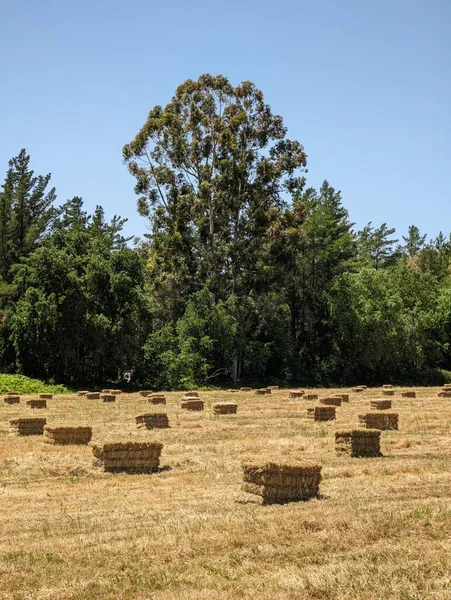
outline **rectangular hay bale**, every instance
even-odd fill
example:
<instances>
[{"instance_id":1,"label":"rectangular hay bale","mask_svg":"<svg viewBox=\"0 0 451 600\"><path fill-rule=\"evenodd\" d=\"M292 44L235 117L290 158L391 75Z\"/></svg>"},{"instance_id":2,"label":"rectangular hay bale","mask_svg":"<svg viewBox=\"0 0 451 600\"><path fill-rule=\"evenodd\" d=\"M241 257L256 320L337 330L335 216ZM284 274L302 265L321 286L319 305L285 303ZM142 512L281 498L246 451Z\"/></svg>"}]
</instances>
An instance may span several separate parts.
<instances>
[{"instance_id":1,"label":"rectangular hay bale","mask_svg":"<svg viewBox=\"0 0 451 600\"><path fill-rule=\"evenodd\" d=\"M315 406L317 407L307 409L307 417L312 419L316 421L327 421L336 419L336 410L335 406Z\"/></svg>"},{"instance_id":2,"label":"rectangular hay bale","mask_svg":"<svg viewBox=\"0 0 451 600\"><path fill-rule=\"evenodd\" d=\"M380 430L370 429L354 429L356 430L337 431L335 434L335 450L337 454L345 454L354 457L378 457L382 456L380 449Z\"/></svg>"},{"instance_id":3,"label":"rectangular hay bale","mask_svg":"<svg viewBox=\"0 0 451 600\"><path fill-rule=\"evenodd\" d=\"M214 403L212 407L213 410L213 414L236 414L237 412L238 405L237 403L229 402L221 402L217 403Z\"/></svg>"},{"instance_id":4,"label":"rectangular hay bale","mask_svg":"<svg viewBox=\"0 0 451 600\"><path fill-rule=\"evenodd\" d=\"M372 400L374 401L370 401L370 408L377 410L384 410L391 409L392 407L392 401L390 400Z\"/></svg>"},{"instance_id":5,"label":"rectangular hay bale","mask_svg":"<svg viewBox=\"0 0 451 600\"><path fill-rule=\"evenodd\" d=\"M360 424L365 426L369 429L390 430L398 430L398 413L372 412L373 413L368 413L358 416Z\"/></svg>"}]
</instances>

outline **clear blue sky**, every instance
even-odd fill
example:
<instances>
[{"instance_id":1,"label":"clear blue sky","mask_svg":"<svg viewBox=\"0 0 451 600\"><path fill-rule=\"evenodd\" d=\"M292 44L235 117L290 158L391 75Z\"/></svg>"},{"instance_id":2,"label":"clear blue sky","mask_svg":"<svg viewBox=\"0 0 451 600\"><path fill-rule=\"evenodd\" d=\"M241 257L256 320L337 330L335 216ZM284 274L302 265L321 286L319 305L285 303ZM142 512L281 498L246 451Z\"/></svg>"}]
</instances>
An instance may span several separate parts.
<instances>
[{"instance_id":1,"label":"clear blue sky","mask_svg":"<svg viewBox=\"0 0 451 600\"><path fill-rule=\"evenodd\" d=\"M251 79L264 93L274 112L283 115L290 137L302 142L308 155L308 185L318 187L324 178L342 192L344 203L359 228L371 220L376 226L385 221L397 228L398 235L405 234L409 224L415 223L423 232L435 237L440 229L450 233L451 115L451 0L262 0L218 2L174 0L170 2L107 0L0 0L1 105L0 118L0 178L6 173L8 159L26 146L36 173L51 173L60 203L75 195L82 196L89 211L97 204L103 205L109 218L116 213L128 218L127 234L143 235L146 221L137 215L133 179L122 162L121 147L135 136L154 104L167 104L178 84L204 73L223 74L235 84Z\"/></svg>"}]
</instances>

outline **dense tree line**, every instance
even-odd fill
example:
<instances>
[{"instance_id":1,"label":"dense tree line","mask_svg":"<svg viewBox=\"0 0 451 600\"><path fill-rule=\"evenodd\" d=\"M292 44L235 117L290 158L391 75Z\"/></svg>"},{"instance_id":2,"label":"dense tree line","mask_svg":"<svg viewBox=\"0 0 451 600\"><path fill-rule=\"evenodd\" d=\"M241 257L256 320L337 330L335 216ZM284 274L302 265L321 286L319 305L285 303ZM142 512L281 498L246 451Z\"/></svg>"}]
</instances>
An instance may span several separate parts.
<instances>
[{"instance_id":1,"label":"dense tree line","mask_svg":"<svg viewBox=\"0 0 451 600\"><path fill-rule=\"evenodd\" d=\"M265 381L314 384L397 381L426 383L440 380L440 369L451 369L451 237L441 233L431 241L413 224L400 241L388 223L356 230L338 192L325 180L319 191L305 186L306 154L300 142L289 139L281 117L273 114L259 90L248 81L234 88L226 78L207 75L180 85L169 105L153 107L137 136L123 148L124 160L135 179L139 213L149 220L150 231L145 240L133 244L122 235L124 220L116 216L108 223L100 206L89 216L78 196L57 207L55 189L49 189L50 175L35 177L25 150L11 160L0 195L0 358L2 370L73 384L99 384L120 379L126 371L132 371L134 381L154 388Z\"/></svg>"}]
</instances>

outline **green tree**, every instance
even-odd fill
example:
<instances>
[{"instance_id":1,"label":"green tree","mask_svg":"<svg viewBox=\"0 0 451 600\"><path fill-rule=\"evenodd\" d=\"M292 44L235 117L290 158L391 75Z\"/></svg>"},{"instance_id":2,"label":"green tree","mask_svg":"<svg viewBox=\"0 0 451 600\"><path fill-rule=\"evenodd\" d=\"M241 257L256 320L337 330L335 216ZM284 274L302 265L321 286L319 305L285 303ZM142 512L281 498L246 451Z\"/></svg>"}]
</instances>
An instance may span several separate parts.
<instances>
[{"instance_id":1,"label":"green tree","mask_svg":"<svg viewBox=\"0 0 451 600\"><path fill-rule=\"evenodd\" d=\"M82 210L82 201L77 197L63 205L61 216L56 220L53 234L47 237L43 244L17 266L13 282L19 298L12 307L5 323L15 350L17 367L24 374L46 378L52 377L63 382L93 384L116 379L120 373L139 363L146 332L145 327L147 310L143 295L144 271L142 262L137 253L127 247L116 249L117 219L99 228L99 209L92 218Z\"/></svg>"},{"instance_id":2,"label":"green tree","mask_svg":"<svg viewBox=\"0 0 451 600\"><path fill-rule=\"evenodd\" d=\"M408 236L401 236L405 244L403 248L404 252L406 253L407 257L412 258L418 255L423 248L428 234L421 235L419 228L414 225L410 225L408 231Z\"/></svg>"},{"instance_id":3,"label":"green tree","mask_svg":"<svg viewBox=\"0 0 451 600\"><path fill-rule=\"evenodd\" d=\"M395 228L388 228L386 222L377 228L372 227L371 221L357 234L358 253L360 261L363 266L371 267L377 269L385 268L396 263L400 257L399 249L395 246L399 240L391 237L395 232Z\"/></svg>"},{"instance_id":4,"label":"green tree","mask_svg":"<svg viewBox=\"0 0 451 600\"><path fill-rule=\"evenodd\" d=\"M234 88L224 76L203 75L196 81L189 80L178 87L172 101L164 107L157 106L152 109L144 126L132 142L124 147L123 154L130 171L136 178L135 191L139 194L138 207L140 213L151 218L152 234L161 251L162 237L179 255L184 247L186 255L179 258L179 264L196 262L198 288L203 287L206 280L215 298L241 292L240 281L244 266L251 261L267 228L271 208L283 205L283 192L301 190L305 182L301 173L307 161L301 143L287 139L281 116L273 115L262 94L251 82L244 82ZM178 237L182 243L177 246L174 242Z\"/></svg>"},{"instance_id":5,"label":"green tree","mask_svg":"<svg viewBox=\"0 0 451 600\"><path fill-rule=\"evenodd\" d=\"M39 245L57 213L53 204L56 198L55 189L47 190L51 175L41 176L35 176L33 171L29 169L30 156L26 154L26 150L22 149L18 155L10 160L6 177L0 193L0 274L4 280L10 283L12 279L11 267L22 258L27 256Z\"/></svg>"}]
</instances>

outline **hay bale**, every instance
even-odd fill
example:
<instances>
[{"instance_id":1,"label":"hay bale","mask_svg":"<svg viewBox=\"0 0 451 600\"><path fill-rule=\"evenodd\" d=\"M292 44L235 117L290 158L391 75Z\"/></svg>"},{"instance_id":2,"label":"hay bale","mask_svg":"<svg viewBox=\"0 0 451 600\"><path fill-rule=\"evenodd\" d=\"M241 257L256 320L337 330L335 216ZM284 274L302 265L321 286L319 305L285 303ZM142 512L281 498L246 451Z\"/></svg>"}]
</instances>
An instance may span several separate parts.
<instances>
[{"instance_id":1,"label":"hay bale","mask_svg":"<svg viewBox=\"0 0 451 600\"><path fill-rule=\"evenodd\" d=\"M236 414L237 412L238 404L231 402L220 402L218 403L214 403L212 407L213 409L213 414Z\"/></svg>"},{"instance_id":2,"label":"hay bale","mask_svg":"<svg viewBox=\"0 0 451 600\"><path fill-rule=\"evenodd\" d=\"M279 391L280 389L280 387L276 385L274 386L268 386L267 390L268 389L270 389L272 391Z\"/></svg>"},{"instance_id":3,"label":"hay bale","mask_svg":"<svg viewBox=\"0 0 451 600\"><path fill-rule=\"evenodd\" d=\"M248 502L247 495L259 497L258 503L263 505L307 500L318 496L321 477L321 465L308 461L300 463L270 462L264 463L243 463L243 482L241 488L245 495L237 500L240 502Z\"/></svg>"},{"instance_id":4,"label":"hay bale","mask_svg":"<svg viewBox=\"0 0 451 600\"><path fill-rule=\"evenodd\" d=\"M387 396L394 396L395 394L394 390L387 389L383 389L382 394L382 395Z\"/></svg>"},{"instance_id":5,"label":"hay bale","mask_svg":"<svg viewBox=\"0 0 451 600\"><path fill-rule=\"evenodd\" d=\"M18 392L6 392L6 396L20 396L20 393Z\"/></svg>"},{"instance_id":6,"label":"hay bale","mask_svg":"<svg viewBox=\"0 0 451 600\"><path fill-rule=\"evenodd\" d=\"M183 398L181 401L181 409L183 409L193 411L203 411L204 409L204 401L198 398Z\"/></svg>"},{"instance_id":7,"label":"hay bale","mask_svg":"<svg viewBox=\"0 0 451 600\"><path fill-rule=\"evenodd\" d=\"M138 429L169 428L169 424L168 415L165 413L161 413L149 413L136 416L135 419Z\"/></svg>"},{"instance_id":8,"label":"hay bale","mask_svg":"<svg viewBox=\"0 0 451 600\"><path fill-rule=\"evenodd\" d=\"M339 394L338 397L339 395L342 399L342 402L347 403L349 402L349 394Z\"/></svg>"},{"instance_id":9,"label":"hay bale","mask_svg":"<svg viewBox=\"0 0 451 600\"><path fill-rule=\"evenodd\" d=\"M403 397L410 398L416 398L416 392L414 391L405 391L401 393L402 398Z\"/></svg>"},{"instance_id":10,"label":"hay bale","mask_svg":"<svg viewBox=\"0 0 451 600\"><path fill-rule=\"evenodd\" d=\"M249 392L253 391L253 388L249 387L241 387L240 390L242 392Z\"/></svg>"},{"instance_id":11,"label":"hay bale","mask_svg":"<svg viewBox=\"0 0 451 600\"><path fill-rule=\"evenodd\" d=\"M254 391L255 395L266 395L266 389L257 389Z\"/></svg>"},{"instance_id":12,"label":"hay bale","mask_svg":"<svg viewBox=\"0 0 451 600\"><path fill-rule=\"evenodd\" d=\"M140 392L139 390L139 395L143 397L146 397L152 394L152 390L141 390Z\"/></svg>"},{"instance_id":13,"label":"hay bale","mask_svg":"<svg viewBox=\"0 0 451 600\"><path fill-rule=\"evenodd\" d=\"M229 389L227 390L226 391L226 392L231 393L239 393L239 390L237 389Z\"/></svg>"},{"instance_id":14,"label":"hay bale","mask_svg":"<svg viewBox=\"0 0 451 600\"><path fill-rule=\"evenodd\" d=\"M381 387L384 389L392 389L393 387L393 385L391 384L385 384Z\"/></svg>"},{"instance_id":15,"label":"hay bale","mask_svg":"<svg viewBox=\"0 0 451 600\"><path fill-rule=\"evenodd\" d=\"M161 394L157 394L155 393L148 396L148 402L152 404L153 405L157 405L161 404L166 405L166 399L165 395Z\"/></svg>"},{"instance_id":16,"label":"hay bale","mask_svg":"<svg viewBox=\"0 0 451 600\"><path fill-rule=\"evenodd\" d=\"M265 394L270 394L272 393L272 389L267 387L268 388L261 388L264 389Z\"/></svg>"},{"instance_id":17,"label":"hay bale","mask_svg":"<svg viewBox=\"0 0 451 600\"><path fill-rule=\"evenodd\" d=\"M47 408L46 400L44 399L29 399L31 400L27 400L26 404L31 408L34 409L42 409Z\"/></svg>"},{"instance_id":18,"label":"hay bale","mask_svg":"<svg viewBox=\"0 0 451 600\"><path fill-rule=\"evenodd\" d=\"M443 385L443 389L446 390L451 390L451 383L446 383Z\"/></svg>"},{"instance_id":19,"label":"hay bale","mask_svg":"<svg viewBox=\"0 0 451 600\"><path fill-rule=\"evenodd\" d=\"M358 385L357 387L362 389L365 390L367 389L367 386L365 385Z\"/></svg>"},{"instance_id":20,"label":"hay bale","mask_svg":"<svg viewBox=\"0 0 451 600\"><path fill-rule=\"evenodd\" d=\"M351 390L355 393L360 393L364 391L364 388L360 387L356 387Z\"/></svg>"},{"instance_id":21,"label":"hay bale","mask_svg":"<svg viewBox=\"0 0 451 600\"><path fill-rule=\"evenodd\" d=\"M367 413L363 415L359 415L359 423L369 429L390 430L398 430L398 413L372 412L374 413Z\"/></svg>"},{"instance_id":22,"label":"hay bale","mask_svg":"<svg viewBox=\"0 0 451 600\"><path fill-rule=\"evenodd\" d=\"M384 410L391 409L392 407L392 401L390 400L375 400L370 402L370 408L377 410Z\"/></svg>"},{"instance_id":23,"label":"hay bale","mask_svg":"<svg viewBox=\"0 0 451 600\"><path fill-rule=\"evenodd\" d=\"M5 396L4 397L4 402L11 405L14 404L19 404L20 402L20 396L18 395L7 395Z\"/></svg>"},{"instance_id":24,"label":"hay bale","mask_svg":"<svg viewBox=\"0 0 451 600\"><path fill-rule=\"evenodd\" d=\"M306 400L314 401L318 399L318 395L316 394L307 394L302 397Z\"/></svg>"},{"instance_id":25,"label":"hay bale","mask_svg":"<svg viewBox=\"0 0 451 600\"><path fill-rule=\"evenodd\" d=\"M92 437L92 428L88 426L55 425L54 425L45 425L44 430L44 442L57 445L85 445L89 443Z\"/></svg>"},{"instance_id":26,"label":"hay bale","mask_svg":"<svg viewBox=\"0 0 451 600\"><path fill-rule=\"evenodd\" d=\"M111 390L109 389L102 389L100 393L103 394L110 394L111 392Z\"/></svg>"},{"instance_id":27,"label":"hay bale","mask_svg":"<svg viewBox=\"0 0 451 600\"><path fill-rule=\"evenodd\" d=\"M95 400L100 399L100 393L98 392L89 392L86 394L86 398L90 400Z\"/></svg>"},{"instance_id":28,"label":"hay bale","mask_svg":"<svg viewBox=\"0 0 451 600\"><path fill-rule=\"evenodd\" d=\"M84 397L91 392L84 390L77 392L77 396L82 397Z\"/></svg>"},{"instance_id":29,"label":"hay bale","mask_svg":"<svg viewBox=\"0 0 451 600\"><path fill-rule=\"evenodd\" d=\"M157 471L159 466L161 452L163 444L156 442L133 442L115 442L99 444L91 444L92 451L95 458L94 465L103 467L106 472L151 473Z\"/></svg>"},{"instance_id":30,"label":"hay bale","mask_svg":"<svg viewBox=\"0 0 451 600\"><path fill-rule=\"evenodd\" d=\"M301 398L303 395L304 397L304 391L298 390L300 391L292 390L294 391L289 391L289 398Z\"/></svg>"},{"instance_id":31,"label":"hay bale","mask_svg":"<svg viewBox=\"0 0 451 600\"><path fill-rule=\"evenodd\" d=\"M9 424L11 428L16 435L43 435L44 429L46 422L46 418L18 418L9 420Z\"/></svg>"},{"instance_id":32,"label":"hay bale","mask_svg":"<svg viewBox=\"0 0 451 600\"><path fill-rule=\"evenodd\" d=\"M39 393L39 398L43 400L52 400L53 398L53 394L49 393L41 393L40 395Z\"/></svg>"},{"instance_id":33,"label":"hay bale","mask_svg":"<svg viewBox=\"0 0 451 600\"><path fill-rule=\"evenodd\" d=\"M307 417L315 420L316 421L325 421L334 420L336 417L336 410L335 406L315 406L317 407L307 409Z\"/></svg>"},{"instance_id":34,"label":"hay bale","mask_svg":"<svg viewBox=\"0 0 451 600\"><path fill-rule=\"evenodd\" d=\"M340 396L327 396L329 397L322 398L319 402L324 405L331 406L341 406L342 402L342 397Z\"/></svg>"},{"instance_id":35,"label":"hay bale","mask_svg":"<svg viewBox=\"0 0 451 600\"><path fill-rule=\"evenodd\" d=\"M116 396L120 395L121 393L122 395L122 390L118 389L112 389L111 388L110 393Z\"/></svg>"},{"instance_id":36,"label":"hay bale","mask_svg":"<svg viewBox=\"0 0 451 600\"><path fill-rule=\"evenodd\" d=\"M199 393L195 391L188 391L190 392L185 392L184 397L187 398L199 398Z\"/></svg>"},{"instance_id":37,"label":"hay bale","mask_svg":"<svg viewBox=\"0 0 451 600\"><path fill-rule=\"evenodd\" d=\"M112 394L102 394L101 397L102 401L105 402L115 402L116 400L116 396Z\"/></svg>"},{"instance_id":38,"label":"hay bale","mask_svg":"<svg viewBox=\"0 0 451 600\"><path fill-rule=\"evenodd\" d=\"M355 430L337 431L335 434L335 450L337 454L346 454L355 457L378 457L382 456L380 449L380 429L357 429Z\"/></svg>"},{"instance_id":39,"label":"hay bale","mask_svg":"<svg viewBox=\"0 0 451 600\"><path fill-rule=\"evenodd\" d=\"M442 391L437 394L438 397L445 398L451 398L451 390L445 390L447 391Z\"/></svg>"}]
</instances>

